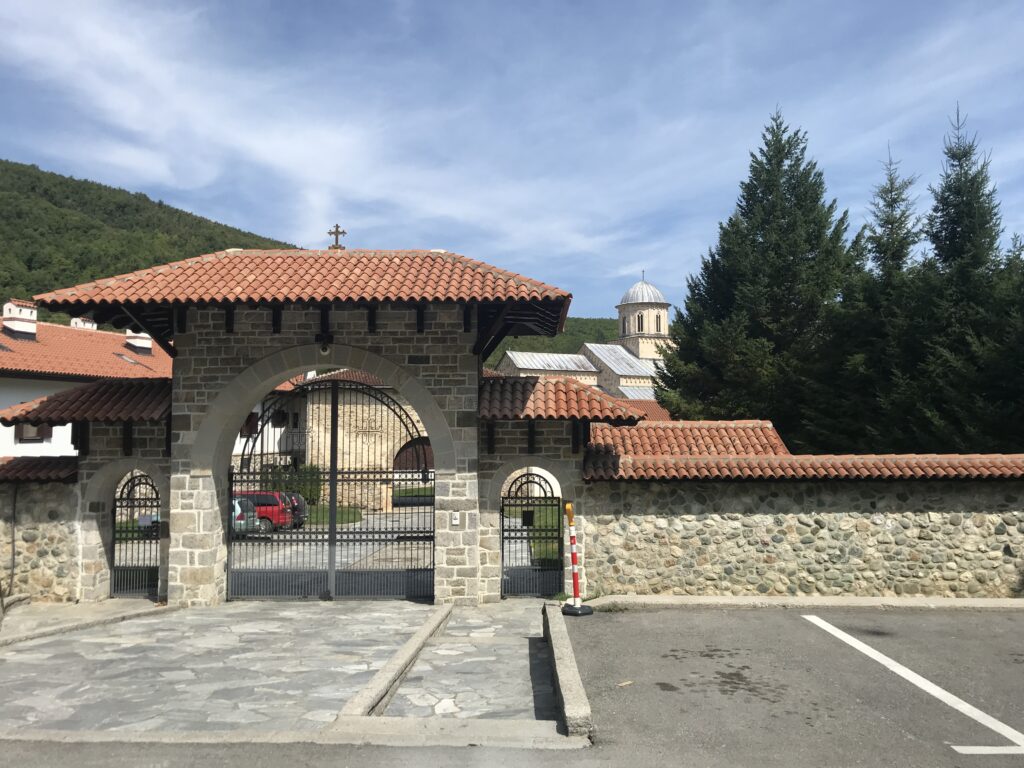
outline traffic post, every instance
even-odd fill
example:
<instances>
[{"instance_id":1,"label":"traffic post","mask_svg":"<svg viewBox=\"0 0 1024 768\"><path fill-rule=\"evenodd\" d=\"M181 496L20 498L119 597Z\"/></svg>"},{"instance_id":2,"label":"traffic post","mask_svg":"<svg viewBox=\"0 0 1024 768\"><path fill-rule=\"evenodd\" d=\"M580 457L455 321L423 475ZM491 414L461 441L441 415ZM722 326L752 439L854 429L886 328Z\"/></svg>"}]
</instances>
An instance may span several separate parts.
<instances>
[{"instance_id":1,"label":"traffic post","mask_svg":"<svg viewBox=\"0 0 1024 768\"><path fill-rule=\"evenodd\" d=\"M582 604L579 581L579 567L573 505L572 501L565 501L564 508L568 527L570 544L571 569L573 590L573 598L564 604L561 611L563 615L572 616L584 616L593 614L593 608Z\"/></svg>"}]
</instances>

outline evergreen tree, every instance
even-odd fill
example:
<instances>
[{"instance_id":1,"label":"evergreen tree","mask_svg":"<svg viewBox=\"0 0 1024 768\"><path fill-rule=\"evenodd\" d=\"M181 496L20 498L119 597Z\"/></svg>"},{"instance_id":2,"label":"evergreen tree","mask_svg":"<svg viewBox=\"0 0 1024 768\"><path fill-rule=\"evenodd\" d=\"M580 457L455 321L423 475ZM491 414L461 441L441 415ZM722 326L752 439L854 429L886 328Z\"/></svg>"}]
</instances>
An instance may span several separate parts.
<instances>
[{"instance_id":1,"label":"evergreen tree","mask_svg":"<svg viewBox=\"0 0 1024 768\"><path fill-rule=\"evenodd\" d=\"M912 415L910 431L918 443L918 450L957 451L994 451L993 429L1002 418L1002 385L993 378L991 365L998 352L1004 328L996 301L1004 276L1004 262L1000 251L1001 221L995 187L989 175L989 158L980 153L975 136L967 136L959 109L944 143L945 160L938 185L930 187L933 201L924 229L933 251L919 278L930 290L917 292L914 304L917 327L914 333L926 355L914 378L918 404Z\"/></svg>"},{"instance_id":2,"label":"evergreen tree","mask_svg":"<svg viewBox=\"0 0 1024 768\"><path fill-rule=\"evenodd\" d=\"M908 312L908 301L916 271L913 262L913 250L921 238L920 220L915 211L915 201L910 192L917 180L916 176L903 177L890 152L884 167L884 180L875 189L870 207L871 219L868 224L866 239L873 270L868 278L861 326L864 330L862 341L866 375L864 385L869 391L873 406L866 416L858 450L877 452L912 450L906 443L908 433L907 416L917 391L907 385L923 359L912 331L914 316Z\"/></svg>"},{"instance_id":3,"label":"evergreen tree","mask_svg":"<svg viewBox=\"0 0 1024 768\"><path fill-rule=\"evenodd\" d=\"M658 398L677 418L731 418L754 417L771 418L791 445L806 447L804 416L815 394L815 380L820 381L820 356L828 341L826 316L855 267L855 257L846 242L847 214L836 215L836 201L826 201L824 177L813 160L808 159L806 133L790 129L777 111L763 130L761 148L751 155L748 179L742 183L735 212L720 226L718 243L702 261L700 272L688 281L689 295L670 328L673 349L659 369Z\"/></svg>"}]
</instances>

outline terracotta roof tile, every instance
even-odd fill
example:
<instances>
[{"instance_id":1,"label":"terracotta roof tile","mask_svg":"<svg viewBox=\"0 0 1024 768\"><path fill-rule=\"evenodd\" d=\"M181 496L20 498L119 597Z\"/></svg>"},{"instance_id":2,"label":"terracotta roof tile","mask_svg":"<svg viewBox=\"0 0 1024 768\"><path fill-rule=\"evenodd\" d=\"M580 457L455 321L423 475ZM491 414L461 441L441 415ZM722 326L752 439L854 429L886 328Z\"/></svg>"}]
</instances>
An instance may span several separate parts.
<instances>
[{"instance_id":1,"label":"terracotta roof tile","mask_svg":"<svg viewBox=\"0 0 1024 768\"><path fill-rule=\"evenodd\" d=\"M375 301L550 300L565 301L571 295L553 286L453 253L418 250L389 251L371 250L292 250L223 251L45 293L35 297L41 304L54 310L77 305L119 304L125 302L158 303L359 300Z\"/></svg>"},{"instance_id":2,"label":"terracotta roof tile","mask_svg":"<svg viewBox=\"0 0 1024 768\"><path fill-rule=\"evenodd\" d=\"M584 478L588 480L711 480L944 479L1024 478L1024 454L966 455L907 454L903 455L790 455L769 422L719 422L674 422L670 424L643 423L634 427L594 426L584 462Z\"/></svg>"},{"instance_id":3,"label":"terracotta roof tile","mask_svg":"<svg viewBox=\"0 0 1024 768\"><path fill-rule=\"evenodd\" d=\"M482 419L583 419L621 424L631 424L643 419L644 415L597 389L572 378L545 377L484 376L480 384L479 412Z\"/></svg>"},{"instance_id":4,"label":"terracotta roof tile","mask_svg":"<svg viewBox=\"0 0 1024 768\"><path fill-rule=\"evenodd\" d=\"M154 377L169 377L171 373L171 358L154 343L151 354L142 354L126 344L124 333L85 329L47 323L38 323L35 338L0 331L0 373L36 374L66 378L92 379L118 377L131 378Z\"/></svg>"},{"instance_id":5,"label":"terracotta roof tile","mask_svg":"<svg viewBox=\"0 0 1024 768\"><path fill-rule=\"evenodd\" d=\"M127 421L162 421L170 413L171 397L171 379L108 379L92 382L0 410L0 424L7 426L19 423L60 425L80 421L113 423Z\"/></svg>"},{"instance_id":6,"label":"terracotta roof tile","mask_svg":"<svg viewBox=\"0 0 1024 768\"><path fill-rule=\"evenodd\" d=\"M738 421L646 421L631 427L614 428L596 424L591 431L591 444L595 447L605 447L623 456L738 456L788 454L788 450L770 421L742 420Z\"/></svg>"},{"instance_id":7,"label":"terracotta roof tile","mask_svg":"<svg viewBox=\"0 0 1024 768\"><path fill-rule=\"evenodd\" d=\"M655 400L623 398L619 398L618 402L644 414L647 421L672 421L671 414Z\"/></svg>"},{"instance_id":8,"label":"terracotta roof tile","mask_svg":"<svg viewBox=\"0 0 1024 768\"><path fill-rule=\"evenodd\" d=\"M55 482L72 483L77 481L77 474L78 456L49 456L47 457L0 457L0 482Z\"/></svg>"}]
</instances>

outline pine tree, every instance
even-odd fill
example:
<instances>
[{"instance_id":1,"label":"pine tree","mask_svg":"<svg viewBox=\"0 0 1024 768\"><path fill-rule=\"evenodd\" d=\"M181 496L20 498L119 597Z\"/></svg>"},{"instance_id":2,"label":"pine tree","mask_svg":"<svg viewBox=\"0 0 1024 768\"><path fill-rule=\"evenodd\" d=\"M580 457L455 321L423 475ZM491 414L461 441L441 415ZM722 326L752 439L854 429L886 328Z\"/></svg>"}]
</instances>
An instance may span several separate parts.
<instances>
[{"instance_id":1,"label":"pine tree","mask_svg":"<svg viewBox=\"0 0 1024 768\"><path fill-rule=\"evenodd\" d=\"M816 394L814 381L820 380L820 354L828 343L826 315L856 265L846 241L847 213L836 216L836 201L827 202L824 178L814 161L807 158L807 134L790 128L777 111L763 130L761 148L751 155L748 179L742 182L735 212L719 228L718 242L702 261L699 273L688 281L689 292L682 312L678 312L670 329L674 352L663 361L658 380L658 399L678 418L731 418L756 417L772 419L790 444L806 448L804 417Z\"/></svg>"},{"instance_id":2,"label":"pine tree","mask_svg":"<svg viewBox=\"0 0 1024 768\"><path fill-rule=\"evenodd\" d=\"M1002 229L996 190L989 174L989 157L980 154L976 138L965 133L965 120L958 109L944 144L945 160L938 185L930 187L933 203L924 228L933 252L921 275L933 284L927 294L918 290L915 308L917 327L915 333L926 355L915 376L918 405L913 414L911 430L920 443L918 450L969 451L995 450L990 433L1001 418L1000 387L989 368L999 346L1002 326L995 301L1003 261L999 246Z\"/></svg>"},{"instance_id":3,"label":"pine tree","mask_svg":"<svg viewBox=\"0 0 1024 768\"><path fill-rule=\"evenodd\" d=\"M857 450L877 452L913 450L907 443L908 434L907 413L917 392L907 384L913 380L913 373L922 362L920 351L912 332L914 317L908 313L908 300L915 274L912 251L921 238L920 220L915 211L915 201L911 194L917 176L903 177L890 153L884 165L884 181L874 189L866 238L872 268L866 290L864 315L861 319L864 335L862 339L866 374L863 386L870 391L873 406L864 420L864 433Z\"/></svg>"}]
</instances>

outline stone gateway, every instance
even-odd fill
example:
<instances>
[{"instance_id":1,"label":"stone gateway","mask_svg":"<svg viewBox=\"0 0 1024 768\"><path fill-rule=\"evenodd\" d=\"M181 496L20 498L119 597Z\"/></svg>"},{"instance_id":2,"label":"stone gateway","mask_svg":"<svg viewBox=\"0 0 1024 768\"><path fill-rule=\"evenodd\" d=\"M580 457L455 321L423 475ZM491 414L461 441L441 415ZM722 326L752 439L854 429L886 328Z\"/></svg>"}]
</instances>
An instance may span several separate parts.
<instances>
[{"instance_id":1,"label":"stone gateway","mask_svg":"<svg viewBox=\"0 0 1024 768\"><path fill-rule=\"evenodd\" d=\"M41 306L148 334L172 362L171 376L94 381L0 410L0 425L71 425L76 456L0 457L0 573L38 600L98 600L111 596L115 543L138 536L115 536L115 496L126 475L142 471L154 491L145 519L158 542L157 595L175 606L209 605L235 596L229 590L234 543L245 538L291 557L270 570L287 569L302 540L337 559L311 565L311 572L343 570L351 564L339 543L367 528L377 543L356 560L402 570L386 549L402 537L423 536L432 559L427 596L440 603L479 604L519 591L557 591L563 526L544 498L575 501L585 596L616 593L1013 596L1024 588L1024 455L928 456L793 456L769 421L672 422L662 408L591 382L555 373L507 376L485 370L482 363L506 336L556 335L562 328L572 296L558 288L449 252L332 250L226 251L38 296ZM268 395L314 379L364 381L348 412L329 407L264 408ZM631 358L650 353L649 336L661 337L668 310L662 296L641 291L623 308L624 334L647 345L614 347ZM283 443L245 462L237 441L252 413L271 424L266 434ZM526 472L546 488L521 511L508 501L509 480ZM427 518L415 531L384 525L412 493ZM344 470L373 473L371 492L347 503ZM399 431L365 406L385 390L405 426ZM310 496L305 540L294 495L303 487ZM430 466L408 463L429 444ZM246 471L255 485L241 489L231 478ZM332 449L313 448L323 435L339 440ZM248 519L239 497L257 499ZM321 471L316 487L298 485ZM329 595L304 588L298 597Z\"/></svg>"}]
</instances>

